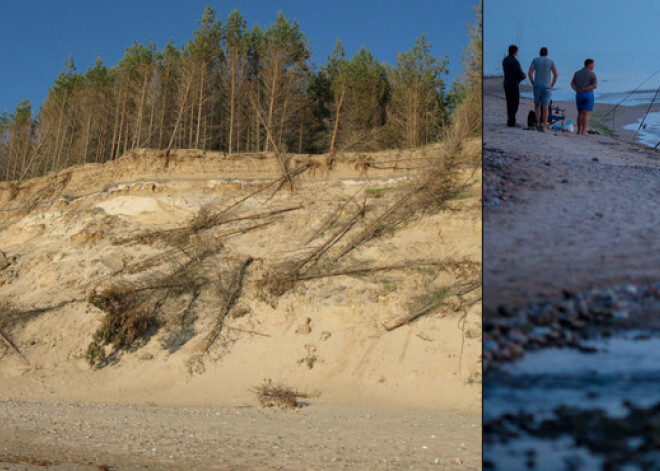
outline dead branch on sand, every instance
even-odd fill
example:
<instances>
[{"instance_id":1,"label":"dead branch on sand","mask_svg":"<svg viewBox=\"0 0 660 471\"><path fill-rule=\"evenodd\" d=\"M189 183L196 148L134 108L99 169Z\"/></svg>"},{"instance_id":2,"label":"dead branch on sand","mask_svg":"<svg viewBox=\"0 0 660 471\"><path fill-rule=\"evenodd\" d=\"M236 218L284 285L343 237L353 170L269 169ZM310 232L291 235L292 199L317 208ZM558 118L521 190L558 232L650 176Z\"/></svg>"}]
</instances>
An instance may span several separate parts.
<instances>
[{"instance_id":1,"label":"dead branch on sand","mask_svg":"<svg viewBox=\"0 0 660 471\"><path fill-rule=\"evenodd\" d=\"M0 330L0 340L1 340L24 362L29 366L31 366L29 362L22 354L19 350L4 333Z\"/></svg>"},{"instance_id":2,"label":"dead branch on sand","mask_svg":"<svg viewBox=\"0 0 660 471\"><path fill-rule=\"evenodd\" d=\"M303 407L298 401L299 398L307 398L318 397L318 393L312 394L300 392L294 390L288 387L280 385L274 385L270 378L264 380L263 384L255 388L255 392L261 406L266 407L295 408Z\"/></svg>"},{"instance_id":3,"label":"dead branch on sand","mask_svg":"<svg viewBox=\"0 0 660 471\"><path fill-rule=\"evenodd\" d=\"M230 285L227 290L227 294L215 324L213 328L205 340L202 349L201 356L205 355L221 333L225 320L228 314L242 290L243 280L247 267L252 263L254 259L250 257L245 259L235 274Z\"/></svg>"},{"instance_id":4,"label":"dead branch on sand","mask_svg":"<svg viewBox=\"0 0 660 471\"><path fill-rule=\"evenodd\" d=\"M302 274L297 277L297 280L308 280L322 278L351 275L357 275L381 271L403 270L425 266L431 266L442 269L473 269L480 266L480 263L467 259L460 260L434 261L423 260L421 261L410 261L403 264L369 267L359 267L347 268L324 273L308 274Z\"/></svg>"},{"instance_id":5,"label":"dead branch on sand","mask_svg":"<svg viewBox=\"0 0 660 471\"><path fill-rule=\"evenodd\" d=\"M407 201L411 199L416 193L422 190L422 188L416 188L409 192L400 199L386 211L356 236L352 240L335 258L335 261L342 257L350 251L371 238L375 233L379 227L381 227L394 212L405 205Z\"/></svg>"},{"instance_id":6,"label":"dead branch on sand","mask_svg":"<svg viewBox=\"0 0 660 471\"><path fill-rule=\"evenodd\" d=\"M289 172L286 166L286 162L283 158L281 153L276 144L271 132L270 128L265 121L263 117L259 108L255 102L252 96L250 94L250 101L253 106L256 113L263 126L266 131L268 140L270 141L275 151L276 156L281 168L283 176L289 184L290 190L293 191L294 189L294 184Z\"/></svg>"},{"instance_id":7,"label":"dead branch on sand","mask_svg":"<svg viewBox=\"0 0 660 471\"><path fill-rule=\"evenodd\" d=\"M389 332L405 325L407 325L428 314L434 311L445 303L445 299L447 295L454 295L460 298L465 295L480 288L480 281L469 280L471 281L459 283L449 289L448 293L440 299L437 299L412 312L409 316L389 326L382 326Z\"/></svg>"}]
</instances>

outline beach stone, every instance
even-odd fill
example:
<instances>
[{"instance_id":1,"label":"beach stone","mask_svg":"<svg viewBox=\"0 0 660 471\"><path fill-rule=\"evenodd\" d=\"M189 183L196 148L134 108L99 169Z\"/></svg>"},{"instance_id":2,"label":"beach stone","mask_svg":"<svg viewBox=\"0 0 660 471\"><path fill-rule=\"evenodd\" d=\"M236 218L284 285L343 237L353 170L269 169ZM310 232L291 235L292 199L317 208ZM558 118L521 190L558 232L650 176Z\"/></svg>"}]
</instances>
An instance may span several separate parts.
<instances>
[{"instance_id":1,"label":"beach stone","mask_svg":"<svg viewBox=\"0 0 660 471\"><path fill-rule=\"evenodd\" d=\"M486 352L494 352L498 350L498 346L497 342L491 339L484 341L483 346L483 350Z\"/></svg>"}]
</instances>

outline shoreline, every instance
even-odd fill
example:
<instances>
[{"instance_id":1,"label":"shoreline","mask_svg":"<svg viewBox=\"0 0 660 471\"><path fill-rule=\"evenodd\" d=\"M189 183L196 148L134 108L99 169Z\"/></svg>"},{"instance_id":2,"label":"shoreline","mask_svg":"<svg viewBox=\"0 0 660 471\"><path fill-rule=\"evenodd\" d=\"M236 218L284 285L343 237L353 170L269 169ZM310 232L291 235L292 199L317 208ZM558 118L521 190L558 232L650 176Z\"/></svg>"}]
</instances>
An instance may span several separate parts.
<instances>
[{"instance_id":1,"label":"shoreline","mask_svg":"<svg viewBox=\"0 0 660 471\"><path fill-rule=\"evenodd\" d=\"M624 129L624 126L637 123L639 119L643 117L648 108L648 104L632 105L618 105L600 102L596 102L590 118L589 128L603 134L609 134L618 139L636 145L648 147L640 141L634 141L635 131ZM484 77L483 84L483 94L498 92L503 93L502 83L503 77L491 77ZM533 99L521 96L517 119L518 123L525 126L528 112L533 109ZM577 112L575 102L567 101L553 100L553 105L565 109L567 120L571 120L575 124L577 120ZM531 92L533 87L523 81L520 87L520 93ZM613 115L613 119L608 118L606 122L601 121L602 117L616 107L617 108ZM502 115L506 121L506 110L503 108Z\"/></svg>"},{"instance_id":2,"label":"shoreline","mask_svg":"<svg viewBox=\"0 0 660 471\"><path fill-rule=\"evenodd\" d=\"M484 93L484 296L487 301L483 310L495 312L501 303L512 309L561 297L564 292L576 293L626 284L639 284L658 280L658 241L655 232L658 201L651 196L659 189L657 181L660 170L660 152L626 141L624 132L614 137L601 131L601 135L581 136L568 132L537 133L523 128L506 128L505 95L498 87ZM522 100L520 115L531 109L531 100Z\"/></svg>"}]
</instances>

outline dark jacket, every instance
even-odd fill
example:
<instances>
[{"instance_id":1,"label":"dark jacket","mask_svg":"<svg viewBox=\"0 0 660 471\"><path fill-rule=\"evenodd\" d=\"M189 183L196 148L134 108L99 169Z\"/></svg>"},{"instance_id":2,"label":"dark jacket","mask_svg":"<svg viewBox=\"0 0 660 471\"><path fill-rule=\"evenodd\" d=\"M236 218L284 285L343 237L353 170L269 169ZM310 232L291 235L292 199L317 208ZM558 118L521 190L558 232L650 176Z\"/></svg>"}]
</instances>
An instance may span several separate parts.
<instances>
[{"instance_id":1,"label":"dark jacket","mask_svg":"<svg viewBox=\"0 0 660 471\"><path fill-rule=\"evenodd\" d=\"M509 55L504 58L502 64L504 75L504 84L519 84L525 77L519 62L514 55Z\"/></svg>"}]
</instances>

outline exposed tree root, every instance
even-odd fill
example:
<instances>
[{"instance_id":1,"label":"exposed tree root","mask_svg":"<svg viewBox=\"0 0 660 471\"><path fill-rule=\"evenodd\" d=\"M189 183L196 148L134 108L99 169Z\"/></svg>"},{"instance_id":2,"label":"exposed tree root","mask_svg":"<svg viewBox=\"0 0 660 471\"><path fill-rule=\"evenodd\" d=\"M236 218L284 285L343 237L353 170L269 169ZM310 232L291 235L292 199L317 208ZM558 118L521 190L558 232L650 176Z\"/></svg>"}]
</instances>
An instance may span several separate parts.
<instances>
[{"instance_id":1,"label":"exposed tree root","mask_svg":"<svg viewBox=\"0 0 660 471\"><path fill-rule=\"evenodd\" d=\"M253 262L253 258L249 257L244 261L236 272L227 291L223 304L221 307L219 315L213 328L204 341L201 351L202 356L207 354L210 348L219 336L222 331L226 317L237 299L240 295L242 289L245 272L248 266Z\"/></svg>"}]
</instances>

